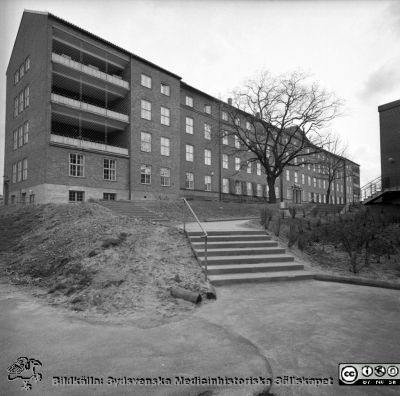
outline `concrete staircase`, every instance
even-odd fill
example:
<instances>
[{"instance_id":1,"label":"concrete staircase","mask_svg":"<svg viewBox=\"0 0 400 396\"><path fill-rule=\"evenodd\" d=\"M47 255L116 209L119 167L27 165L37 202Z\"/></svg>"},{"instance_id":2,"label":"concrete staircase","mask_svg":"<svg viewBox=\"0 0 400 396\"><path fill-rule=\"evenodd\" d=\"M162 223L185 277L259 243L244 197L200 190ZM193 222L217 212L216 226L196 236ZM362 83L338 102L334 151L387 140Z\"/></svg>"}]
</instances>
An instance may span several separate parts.
<instances>
[{"instance_id":1,"label":"concrete staircase","mask_svg":"<svg viewBox=\"0 0 400 396\"><path fill-rule=\"evenodd\" d=\"M153 220L158 220L159 215L145 208L136 202L130 201L113 201L99 201L98 203L103 206L107 208L120 215L128 216L129 217L146 219Z\"/></svg>"},{"instance_id":2,"label":"concrete staircase","mask_svg":"<svg viewBox=\"0 0 400 396\"><path fill-rule=\"evenodd\" d=\"M277 242L273 241L265 232L253 230L237 230L233 231L208 231L207 263L209 280L215 285L222 285L247 282L263 282L287 280L313 279L313 273L304 270L304 266L295 261L294 257L285 253L285 249L278 246ZM201 265L204 266L204 238L200 238L201 232L187 232L194 251Z\"/></svg>"}]
</instances>

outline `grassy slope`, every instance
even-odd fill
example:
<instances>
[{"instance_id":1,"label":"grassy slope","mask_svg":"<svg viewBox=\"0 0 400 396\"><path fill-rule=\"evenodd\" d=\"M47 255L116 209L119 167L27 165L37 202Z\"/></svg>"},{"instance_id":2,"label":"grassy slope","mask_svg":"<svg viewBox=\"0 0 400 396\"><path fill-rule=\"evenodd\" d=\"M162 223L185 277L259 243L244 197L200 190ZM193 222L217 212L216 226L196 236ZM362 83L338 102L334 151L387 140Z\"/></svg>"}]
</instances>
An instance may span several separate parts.
<instances>
[{"instance_id":1,"label":"grassy slope","mask_svg":"<svg viewBox=\"0 0 400 396\"><path fill-rule=\"evenodd\" d=\"M46 298L55 303L64 305L76 310L94 314L99 313L122 314L135 318L146 317L149 321L176 315L180 312L191 311L194 306L190 303L172 298L169 293L169 286L178 285L194 291L206 292L208 286L185 237L180 231L174 228L154 225L142 220L134 220L116 216L108 210L95 204L87 204L48 205L20 208L0 208L0 275L8 278L14 283L38 287L48 292ZM100 246L105 239L116 244L107 248Z\"/></svg>"}]
</instances>

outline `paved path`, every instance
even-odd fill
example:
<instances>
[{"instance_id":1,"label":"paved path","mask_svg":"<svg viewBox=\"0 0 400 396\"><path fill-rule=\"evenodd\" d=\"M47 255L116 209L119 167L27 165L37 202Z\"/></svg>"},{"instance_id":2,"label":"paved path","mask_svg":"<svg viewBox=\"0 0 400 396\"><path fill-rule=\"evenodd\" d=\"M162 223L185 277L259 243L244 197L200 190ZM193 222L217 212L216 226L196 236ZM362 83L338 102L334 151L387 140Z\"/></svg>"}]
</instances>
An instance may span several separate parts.
<instances>
[{"instance_id":1,"label":"paved path","mask_svg":"<svg viewBox=\"0 0 400 396\"><path fill-rule=\"evenodd\" d=\"M400 291L310 280L306 281L226 286L217 288L218 298L217 302L201 308L196 315L235 331L255 343L271 364L274 377L282 376L313 377L334 377L335 386L273 386L271 390L274 395L349 395L353 396L372 395L396 395L400 387L338 387L337 382L339 363L356 362L400 362Z\"/></svg>"}]
</instances>

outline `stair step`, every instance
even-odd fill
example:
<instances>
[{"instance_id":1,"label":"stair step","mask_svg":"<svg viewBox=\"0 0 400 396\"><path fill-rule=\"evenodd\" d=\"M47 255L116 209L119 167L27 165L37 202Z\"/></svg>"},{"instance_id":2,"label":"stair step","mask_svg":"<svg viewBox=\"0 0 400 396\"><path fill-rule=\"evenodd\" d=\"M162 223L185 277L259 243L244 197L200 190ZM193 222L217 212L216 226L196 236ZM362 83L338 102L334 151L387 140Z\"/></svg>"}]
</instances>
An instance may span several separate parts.
<instances>
[{"instance_id":1,"label":"stair step","mask_svg":"<svg viewBox=\"0 0 400 396\"><path fill-rule=\"evenodd\" d=\"M218 236L210 236L207 238L209 242L232 241L264 241L271 240L271 237L266 235L236 235L232 236L226 235L222 235ZM191 242L197 242L204 241L204 238L202 238L198 236L193 236L195 237L190 237Z\"/></svg>"},{"instance_id":2,"label":"stair step","mask_svg":"<svg viewBox=\"0 0 400 396\"><path fill-rule=\"evenodd\" d=\"M228 248L228 249L233 247L236 248L250 248L254 247L255 248L275 247L279 246L277 242L270 240L263 241L254 241L256 242L248 241L241 242L237 241L213 242L207 242L208 249ZM196 242L192 243L193 249L200 250L204 248L204 239L202 239L202 242Z\"/></svg>"},{"instance_id":3,"label":"stair step","mask_svg":"<svg viewBox=\"0 0 400 396\"><path fill-rule=\"evenodd\" d=\"M230 230L224 231L214 231L210 230L212 231L207 231L208 235L210 236L239 235L267 235L267 233L259 230L240 230L228 231ZM204 234L200 231L192 231L187 233L190 236L198 236Z\"/></svg>"},{"instance_id":4,"label":"stair step","mask_svg":"<svg viewBox=\"0 0 400 396\"><path fill-rule=\"evenodd\" d=\"M249 249L245 248L226 248L216 249L208 247L207 252L208 256L234 256L239 257L243 255L248 255L250 256L266 254L285 254L285 248L273 247L254 247ZM204 256L205 252L204 246L203 244L203 248L196 249L196 253L200 256Z\"/></svg>"},{"instance_id":5,"label":"stair step","mask_svg":"<svg viewBox=\"0 0 400 396\"><path fill-rule=\"evenodd\" d=\"M253 264L245 264L223 265L211 265L207 266L207 270L209 275L242 273L249 273L272 272L293 271L297 270L300 271L304 269L304 267L302 264L294 263L255 263Z\"/></svg>"},{"instance_id":6,"label":"stair step","mask_svg":"<svg viewBox=\"0 0 400 396\"><path fill-rule=\"evenodd\" d=\"M260 263L264 263L289 262L294 261L294 257L290 255L282 254L271 254L269 255L253 255L231 256L208 256L207 261L209 265L230 264L241 264ZM199 261L203 264L205 259L199 256Z\"/></svg>"},{"instance_id":7,"label":"stair step","mask_svg":"<svg viewBox=\"0 0 400 396\"><path fill-rule=\"evenodd\" d=\"M312 279L314 275L312 272L304 271L280 271L276 272L270 272L272 273L264 272L227 274L211 275L210 274L209 279L212 284L216 286L234 284L242 283L261 282L288 281Z\"/></svg>"}]
</instances>

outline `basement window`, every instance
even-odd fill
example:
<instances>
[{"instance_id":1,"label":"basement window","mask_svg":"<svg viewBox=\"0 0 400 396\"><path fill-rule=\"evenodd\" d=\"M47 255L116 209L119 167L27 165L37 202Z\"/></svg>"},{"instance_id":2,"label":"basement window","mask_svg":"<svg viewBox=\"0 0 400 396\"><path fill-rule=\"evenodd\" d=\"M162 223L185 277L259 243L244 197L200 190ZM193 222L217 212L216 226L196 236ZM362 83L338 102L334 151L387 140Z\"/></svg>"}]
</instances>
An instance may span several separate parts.
<instances>
[{"instance_id":1,"label":"basement window","mask_svg":"<svg viewBox=\"0 0 400 396\"><path fill-rule=\"evenodd\" d=\"M69 193L69 202L83 202L84 200L84 191L78 191L70 190Z\"/></svg>"}]
</instances>

